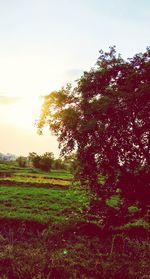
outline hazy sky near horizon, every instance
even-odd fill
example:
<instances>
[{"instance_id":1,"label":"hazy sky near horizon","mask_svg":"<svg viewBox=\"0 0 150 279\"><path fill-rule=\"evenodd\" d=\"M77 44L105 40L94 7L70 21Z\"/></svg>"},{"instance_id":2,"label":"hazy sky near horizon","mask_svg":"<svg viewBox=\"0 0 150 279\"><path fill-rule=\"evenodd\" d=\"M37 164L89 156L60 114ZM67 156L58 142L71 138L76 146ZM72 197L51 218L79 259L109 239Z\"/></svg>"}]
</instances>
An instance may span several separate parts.
<instances>
[{"instance_id":1,"label":"hazy sky near horizon","mask_svg":"<svg viewBox=\"0 0 150 279\"><path fill-rule=\"evenodd\" d=\"M121 53L124 58L131 57L136 53L145 51L146 47L150 45L149 33L150 27L150 0L138 0L134 1L128 0L78 0L74 1L64 0L4 0L0 0L0 129L1 133L0 146L0 152L27 155L31 150L40 153L47 151L51 151L58 155L57 141L49 132L45 132L43 136L38 136L35 126L35 121L39 113L40 107L42 100L41 96L48 94L50 91L58 89L67 82L72 82L81 76L82 70L87 70L94 65L99 55L99 49L107 50L110 45L116 45L117 51Z\"/></svg>"}]
</instances>

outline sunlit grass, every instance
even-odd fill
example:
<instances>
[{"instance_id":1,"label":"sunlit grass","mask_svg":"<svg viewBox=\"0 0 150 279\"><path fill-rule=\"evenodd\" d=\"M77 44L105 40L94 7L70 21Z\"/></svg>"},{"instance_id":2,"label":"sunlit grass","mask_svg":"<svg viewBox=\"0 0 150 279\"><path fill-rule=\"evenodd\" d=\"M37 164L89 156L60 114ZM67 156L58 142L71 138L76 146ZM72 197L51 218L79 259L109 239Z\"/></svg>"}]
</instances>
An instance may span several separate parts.
<instances>
[{"instance_id":1,"label":"sunlit grass","mask_svg":"<svg viewBox=\"0 0 150 279\"><path fill-rule=\"evenodd\" d=\"M108 199L106 200L106 204L110 206L110 207L114 207L114 208L118 206L120 203L121 199L119 195L114 195L112 196Z\"/></svg>"},{"instance_id":2,"label":"sunlit grass","mask_svg":"<svg viewBox=\"0 0 150 279\"><path fill-rule=\"evenodd\" d=\"M63 186L70 185L70 181L66 181L58 178L59 179L53 179L49 177L49 179L47 176L47 178L40 176L35 177L27 176L19 176L19 175L17 176L13 175L15 176L2 178L1 177L0 181L2 180L7 181L14 182L18 183L16 182L22 182L23 184L28 183L26 184L31 183L33 184L36 183L43 185L41 184L48 184L59 185Z\"/></svg>"},{"instance_id":3,"label":"sunlit grass","mask_svg":"<svg viewBox=\"0 0 150 279\"><path fill-rule=\"evenodd\" d=\"M58 221L67 218L75 218L79 214L78 218L80 217L80 213L83 207L85 207L88 202L88 198L85 192L77 190L69 189L67 191L62 189L62 190L51 189L37 188L31 187L31 188L12 186L0 186L0 217L8 217L24 219L31 219L40 221L45 222L49 220Z\"/></svg>"},{"instance_id":4,"label":"sunlit grass","mask_svg":"<svg viewBox=\"0 0 150 279\"><path fill-rule=\"evenodd\" d=\"M142 218L138 219L136 219L122 226L121 228L126 229L133 227L142 227L146 229L150 229L150 223L147 222Z\"/></svg>"}]
</instances>

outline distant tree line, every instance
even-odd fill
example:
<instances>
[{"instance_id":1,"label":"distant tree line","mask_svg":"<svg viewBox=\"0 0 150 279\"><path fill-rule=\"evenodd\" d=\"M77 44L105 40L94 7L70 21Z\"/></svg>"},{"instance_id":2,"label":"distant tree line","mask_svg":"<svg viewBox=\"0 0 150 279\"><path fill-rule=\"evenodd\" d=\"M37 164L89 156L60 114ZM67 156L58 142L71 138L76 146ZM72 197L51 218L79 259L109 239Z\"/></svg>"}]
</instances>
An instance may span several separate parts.
<instances>
[{"instance_id":1,"label":"distant tree line","mask_svg":"<svg viewBox=\"0 0 150 279\"><path fill-rule=\"evenodd\" d=\"M69 155L63 158L54 159L54 154L51 152L46 152L42 155L38 155L38 154L34 152L30 152L28 156L29 157L19 156L16 160L17 162L20 167L33 167L39 169L43 171L50 171L51 169L58 170L65 170L70 172L73 173L75 172L75 166L76 156L75 154Z\"/></svg>"}]
</instances>

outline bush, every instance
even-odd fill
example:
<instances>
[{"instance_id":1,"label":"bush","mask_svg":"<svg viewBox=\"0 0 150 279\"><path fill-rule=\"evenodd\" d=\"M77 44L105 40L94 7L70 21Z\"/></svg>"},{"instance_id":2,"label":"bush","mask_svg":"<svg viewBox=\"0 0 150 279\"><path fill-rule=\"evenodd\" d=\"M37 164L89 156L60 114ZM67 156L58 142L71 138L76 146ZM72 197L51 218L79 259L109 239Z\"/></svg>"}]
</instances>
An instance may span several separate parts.
<instances>
[{"instance_id":1,"label":"bush","mask_svg":"<svg viewBox=\"0 0 150 279\"><path fill-rule=\"evenodd\" d=\"M20 168L21 167L26 167L27 165L27 158L22 156L21 156L16 159L18 160L16 160Z\"/></svg>"},{"instance_id":2,"label":"bush","mask_svg":"<svg viewBox=\"0 0 150 279\"><path fill-rule=\"evenodd\" d=\"M29 154L29 159L32 163L35 168L38 168L42 170L43 171L50 171L52 165L53 159L54 161L53 157L54 159L53 153L49 153L47 152L42 155L39 155L34 152L30 153Z\"/></svg>"}]
</instances>

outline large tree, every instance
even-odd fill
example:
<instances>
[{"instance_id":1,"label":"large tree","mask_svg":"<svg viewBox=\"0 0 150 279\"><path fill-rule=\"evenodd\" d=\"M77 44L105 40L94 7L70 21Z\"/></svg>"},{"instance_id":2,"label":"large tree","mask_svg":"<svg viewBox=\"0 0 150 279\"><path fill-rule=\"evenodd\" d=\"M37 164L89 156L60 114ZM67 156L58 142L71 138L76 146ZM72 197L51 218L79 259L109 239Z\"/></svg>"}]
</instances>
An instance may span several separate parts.
<instances>
[{"instance_id":1,"label":"large tree","mask_svg":"<svg viewBox=\"0 0 150 279\"><path fill-rule=\"evenodd\" d=\"M52 132L57 136L60 146L62 155L76 150L80 164L80 179L88 183L91 189L99 195L107 197L116 191L117 188L121 188L124 195L130 204L137 201L144 207L149 204L150 184L149 180L150 144L150 127L149 123L150 117L150 50L148 47L145 53L136 54L134 57L126 61L122 59L120 55L117 55L114 47L111 47L108 53L101 51L95 67L88 72L84 72L78 81L76 87L72 89L70 84L58 91L53 92L46 96L42 108L41 116L38 122L38 127L41 132L44 125L48 124ZM106 176L105 186L100 185L98 179L100 173Z\"/></svg>"}]
</instances>

